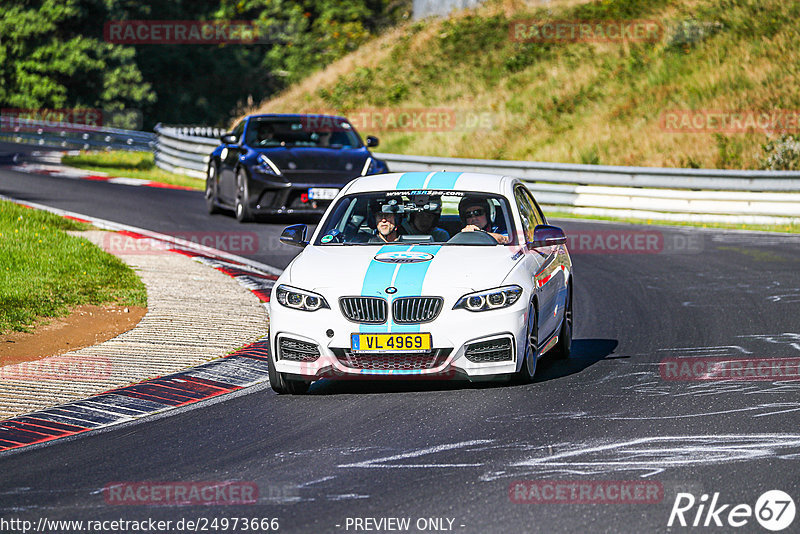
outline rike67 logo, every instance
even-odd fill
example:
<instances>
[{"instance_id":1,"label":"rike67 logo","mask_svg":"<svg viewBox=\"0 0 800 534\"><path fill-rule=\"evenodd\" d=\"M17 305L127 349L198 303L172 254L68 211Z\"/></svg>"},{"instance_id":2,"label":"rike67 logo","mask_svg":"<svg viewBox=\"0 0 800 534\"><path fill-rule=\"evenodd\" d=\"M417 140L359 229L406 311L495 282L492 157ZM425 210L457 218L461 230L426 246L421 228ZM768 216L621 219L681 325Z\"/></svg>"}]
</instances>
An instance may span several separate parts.
<instances>
[{"instance_id":1,"label":"rike67 logo","mask_svg":"<svg viewBox=\"0 0 800 534\"><path fill-rule=\"evenodd\" d=\"M739 528L752 523L753 516L763 528L772 531L783 531L793 524L796 512L796 507L792 498L786 493L780 490L771 490L764 493L757 499L754 507L743 503L734 505L720 502L720 494L716 491L710 499L708 494L703 494L698 500L690 493L677 493L668 521L667 526L698 527L720 527Z\"/></svg>"}]
</instances>

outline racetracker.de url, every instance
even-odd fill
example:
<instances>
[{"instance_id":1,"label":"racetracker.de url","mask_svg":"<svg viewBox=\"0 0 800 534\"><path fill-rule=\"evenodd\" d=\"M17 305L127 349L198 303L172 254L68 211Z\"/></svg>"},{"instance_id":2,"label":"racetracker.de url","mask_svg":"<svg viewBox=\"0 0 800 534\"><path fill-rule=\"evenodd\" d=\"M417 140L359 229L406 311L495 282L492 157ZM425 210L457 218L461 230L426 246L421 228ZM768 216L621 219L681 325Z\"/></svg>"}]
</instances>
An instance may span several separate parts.
<instances>
[{"instance_id":1,"label":"racetracker.de url","mask_svg":"<svg viewBox=\"0 0 800 534\"><path fill-rule=\"evenodd\" d=\"M33 532L44 533L90 533L105 534L123 532L148 532L152 533L167 532L173 533L188 532L277 532L280 528L280 520L276 518L230 517L198 517L189 519L167 520L142 519L138 520L117 519L109 520L52 520L42 516L36 520L13 518L0 518L0 533L21 533L25 534Z\"/></svg>"}]
</instances>

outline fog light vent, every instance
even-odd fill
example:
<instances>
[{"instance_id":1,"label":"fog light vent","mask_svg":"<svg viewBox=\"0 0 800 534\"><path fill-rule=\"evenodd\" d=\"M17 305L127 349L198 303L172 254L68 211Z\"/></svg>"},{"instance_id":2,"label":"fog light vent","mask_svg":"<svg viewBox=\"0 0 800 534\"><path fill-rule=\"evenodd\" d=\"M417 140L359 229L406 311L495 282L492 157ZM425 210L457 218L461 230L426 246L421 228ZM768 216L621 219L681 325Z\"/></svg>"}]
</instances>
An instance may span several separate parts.
<instances>
[{"instance_id":1,"label":"fog light vent","mask_svg":"<svg viewBox=\"0 0 800 534\"><path fill-rule=\"evenodd\" d=\"M469 344L465 350L465 356L470 362L480 363L510 361L513 360L511 338L501 338Z\"/></svg>"},{"instance_id":2,"label":"fog light vent","mask_svg":"<svg viewBox=\"0 0 800 534\"><path fill-rule=\"evenodd\" d=\"M312 362L318 359L320 355L318 347L316 344L285 337L279 338L279 359L301 362Z\"/></svg>"}]
</instances>

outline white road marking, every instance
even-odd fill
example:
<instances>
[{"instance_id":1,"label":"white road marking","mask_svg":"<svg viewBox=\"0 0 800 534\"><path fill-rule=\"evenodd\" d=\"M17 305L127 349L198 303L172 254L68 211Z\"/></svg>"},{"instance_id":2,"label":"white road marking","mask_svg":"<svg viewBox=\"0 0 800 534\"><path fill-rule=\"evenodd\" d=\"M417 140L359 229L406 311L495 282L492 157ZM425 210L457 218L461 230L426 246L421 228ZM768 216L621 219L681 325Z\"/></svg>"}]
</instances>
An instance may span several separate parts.
<instances>
[{"instance_id":1,"label":"white road marking","mask_svg":"<svg viewBox=\"0 0 800 534\"><path fill-rule=\"evenodd\" d=\"M344 468L430 468L465 467L479 467L483 465L482 463L449 464L443 463L439 464L435 463L429 464L394 464L386 463L406 459L435 454L446 451L468 447L474 445L481 445L491 443L495 440L489 440L479 439L449 444L439 445L390 456L379 458L348 464L341 464L337 467Z\"/></svg>"}]
</instances>

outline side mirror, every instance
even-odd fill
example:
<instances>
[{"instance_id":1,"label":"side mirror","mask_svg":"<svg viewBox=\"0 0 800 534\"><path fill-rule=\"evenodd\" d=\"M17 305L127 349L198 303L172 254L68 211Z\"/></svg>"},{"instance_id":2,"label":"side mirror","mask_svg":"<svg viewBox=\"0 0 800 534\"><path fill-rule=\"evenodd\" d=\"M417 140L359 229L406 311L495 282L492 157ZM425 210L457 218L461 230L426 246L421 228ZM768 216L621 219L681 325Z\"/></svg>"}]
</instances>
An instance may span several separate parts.
<instances>
[{"instance_id":1,"label":"side mirror","mask_svg":"<svg viewBox=\"0 0 800 534\"><path fill-rule=\"evenodd\" d=\"M237 136L232 133L229 132L223 135L222 135L220 139L223 144L236 144L238 141Z\"/></svg>"},{"instance_id":2,"label":"side mirror","mask_svg":"<svg viewBox=\"0 0 800 534\"><path fill-rule=\"evenodd\" d=\"M308 227L304 224L298 224L286 227L283 231L280 237L280 241L285 244L294 246L303 247L309 244L306 238Z\"/></svg>"},{"instance_id":3,"label":"side mirror","mask_svg":"<svg viewBox=\"0 0 800 534\"><path fill-rule=\"evenodd\" d=\"M373 136L367 136L366 141L366 146L369 147L377 147L379 144L379 140L377 137Z\"/></svg>"},{"instance_id":4,"label":"side mirror","mask_svg":"<svg viewBox=\"0 0 800 534\"><path fill-rule=\"evenodd\" d=\"M564 244L566 243L566 237L562 229L558 227L547 225L537 225L534 230L533 241L528 243L529 248L533 248L546 247Z\"/></svg>"}]
</instances>

